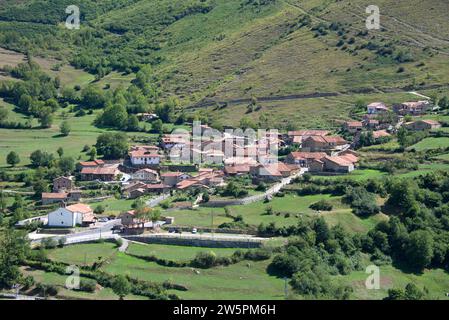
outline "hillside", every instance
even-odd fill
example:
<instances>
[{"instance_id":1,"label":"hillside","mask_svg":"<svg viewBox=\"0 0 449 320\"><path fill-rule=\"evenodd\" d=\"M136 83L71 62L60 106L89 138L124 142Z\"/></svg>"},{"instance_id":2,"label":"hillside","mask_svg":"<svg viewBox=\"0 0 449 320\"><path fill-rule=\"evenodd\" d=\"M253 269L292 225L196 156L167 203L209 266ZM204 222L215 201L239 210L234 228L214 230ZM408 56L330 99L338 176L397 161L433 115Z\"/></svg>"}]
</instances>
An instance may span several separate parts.
<instances>
[{"instance_id":1,"label":"hillside","mask_svg":"<svg viewBox=\"0 0 449 320\"><path fill-rule=\"evenodd\" d=\"M151 64L154 72L153 82L159 87L163 97L176 94L184 106L214 106L216 102L231 102L236 99L256 97L279 97L315 93L379 93L407 89L447 88L449 63L449 31L446 18L449 4L443 0L379 1L382 29L368 31L365 27L367 1L291 0L160 0L80 1L81 19L81 30L65 30L62 23L66 18L65 9L70 0L32 1L5 1L0 11L0 45L8 49L56 58L101 78L113 71L127 74L135 72L144 64ZM298 112L304 107L302 102L293 99L283 103L291 114ZM274 105L261 102L261 108L248 117L256 119ZM348 105L338 101L338 106L328 105L344 116ZM247 102L233 104L245 108ZM327 100L321 99L318 104L327 104ZM217 115L213 108L210 114Z\"/></svg>"}]
</instances>

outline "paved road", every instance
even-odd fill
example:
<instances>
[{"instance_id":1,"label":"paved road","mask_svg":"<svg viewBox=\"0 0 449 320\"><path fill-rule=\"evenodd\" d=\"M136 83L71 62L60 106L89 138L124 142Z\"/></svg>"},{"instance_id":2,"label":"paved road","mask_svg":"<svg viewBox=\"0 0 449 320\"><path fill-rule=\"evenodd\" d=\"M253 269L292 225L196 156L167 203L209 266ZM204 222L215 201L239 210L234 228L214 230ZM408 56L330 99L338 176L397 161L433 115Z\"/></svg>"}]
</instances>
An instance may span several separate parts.
<instances>
[{"instance_id":1,"label":"paved road","mask_svg":"<svg viewBox=\"0 0 449 320\"><path fill-rule=\"evenodd\" d=\"M122 240L122 244L119 248L119 252L126 252L127 249L129 245L129 241L127 239L123 238L121 238Z\"/></svg>"},{"instance_id":2,"label":"paved road","mask_svg":"<svg viewBox=\"0 0 449 320\"><path fill-rule=\"evenodd\" d=\"M282 188L291 183L292 180L302 175L309 170L306 168L301 168L301 170L297 173L291 176L284 178L279 182L270 188L262 194L251 196L241 199L242 203L243 204L247 204L262 200L279 192Z\"/></svg>"},{"instance_id":3,"label":"paved road","mask_svg":"<svg viewBox=\"0 0 449 320\"><path fill-rule=\"evenodd\" d=\"M44 299L39 297L33 296L19 295L7 293L0 293L0 297L2 298L18 300L37 300L37 299L41 300Z\"/></svg>"},{"instance_id":4,"label":"paved road","mask_svg":"<svg viewBox=\"0 0 449 320\"><path fill-rule=\"evenodd\" d=\"M169 192L168 194L164 194L158 197L151 199L146 202L147 206L152 207L156 207L160 203L170 197L170 196Z\"/></svg>"}]
</instances>

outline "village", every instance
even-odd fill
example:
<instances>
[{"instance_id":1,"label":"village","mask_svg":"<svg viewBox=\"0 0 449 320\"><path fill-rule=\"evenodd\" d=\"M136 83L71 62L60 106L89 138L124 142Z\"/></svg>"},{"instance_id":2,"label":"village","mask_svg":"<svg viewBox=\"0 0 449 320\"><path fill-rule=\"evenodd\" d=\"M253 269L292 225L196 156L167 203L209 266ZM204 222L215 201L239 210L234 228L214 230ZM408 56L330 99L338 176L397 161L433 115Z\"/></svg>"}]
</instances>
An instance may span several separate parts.
<instances>
[{"instance_id":1,"label":"village","mask_svg":"<svg viewBox=\"0 0 449 320\"><path fill-rule=\"evenodd\" d=\"M118 191L122 199L145 199L144 206L123 212L117 217L109 217L115 222L108 226L126 234L139 234L157 229L164 224L174 224L174 217L151 213L152 209L166 199L186 192L195 195L195 201L187 207L203 205L217 189L224 190L232 179L247 177L256 188L262 185L267 186L255 195L242 194L234 197L256 200L268 200L292 179L307 172L314 175L346 175L357 169L359 158L357 149L368 135L374 144L387 141L402 127L414 131L424 131L439 128L442 124L432 120L413 119L430 111L432 107L428 101L407 102L390 107L381 102L369 103L361 120L352 120L343 122L339 131L334 133L328 130L299 130L282 133L270 131L249 135L234 131L223 134L208 126L199 124L193 129L194 135L189 132L166 134L162 136L158 145L134 145L130 147L126 158L120 161L95 159L78 162L75 176L59 176L54 179L52 191L42 193L41 202L43 206L58 207L43 216L31 218L16 224L20 227L37 221L41 226L40 232L53 234L55 229L72 229L79 227L98 229L109 221L104 211L99 218L92 206L83 202L83 186L79 187L79 183L96 183L106 185ZM233 203L232 199L217 201L217 207Z\"/></svg>"}]
</instances>

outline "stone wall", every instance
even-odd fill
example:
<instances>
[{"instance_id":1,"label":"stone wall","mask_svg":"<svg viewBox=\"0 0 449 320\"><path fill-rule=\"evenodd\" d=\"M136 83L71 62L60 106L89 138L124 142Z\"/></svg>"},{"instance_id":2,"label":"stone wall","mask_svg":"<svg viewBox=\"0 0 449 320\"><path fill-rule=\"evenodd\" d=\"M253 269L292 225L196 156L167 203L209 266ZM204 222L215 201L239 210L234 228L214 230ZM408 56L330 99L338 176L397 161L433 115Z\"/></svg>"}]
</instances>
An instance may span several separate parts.
<instances>
[{"instance_id":1,"label":"stone wall","mask_svg":"<svg viewBox=\"0 0 449 320\"><path fill-rule=\"evenodd\" d=\"M230 240L224 239L198 238L186 237L167 237L158 235L156 236L147 235L145 236L124 236L125 239L132 241L140 242L144 243L161 244L171 245L190 246L202 247L221 248L257 248L262 245L262 241L258 240L243 240L234 239Z\"/></svg>"}]
</instances>

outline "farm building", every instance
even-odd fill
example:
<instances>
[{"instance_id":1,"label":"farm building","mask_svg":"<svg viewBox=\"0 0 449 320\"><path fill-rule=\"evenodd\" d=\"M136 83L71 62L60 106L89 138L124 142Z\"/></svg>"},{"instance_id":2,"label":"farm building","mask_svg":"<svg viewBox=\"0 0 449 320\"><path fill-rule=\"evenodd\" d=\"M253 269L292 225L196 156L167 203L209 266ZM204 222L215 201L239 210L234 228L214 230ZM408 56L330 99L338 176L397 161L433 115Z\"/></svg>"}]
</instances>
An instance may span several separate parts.
<instances>
[{"instance_id":1,"label":"farm building","mask_svg":"<svg viewBox=\"0 0 449 320\"><path fill-rule=\"evenodd\" d=\"M69 192L62 192L46 193L42 193L41 198L42 204L45 205L56 203L67 202L75 202L80 200L81 196L81 191L79 190L72 190Z\"/></svg>"},{"instance_id":2,"label":"farm building","mask_svg":"<svg viewBox=\"0 0 449 320\"><path fill-rule=\"evenodd\" d=\"M132 178L133 180L137 180L144 181L152 183L156 183L160 181L159 179L159 175L157 172L157 171L150 169L147 168L139 170L132 174Z\"/></svg>"},{"instance_id":3,"label":"farm building","mask_svg":"<svg viewBox=\"0 0 449 320\"><path fill-rule=\"evenodd\" d=\"M430 130L437 129L441 127L441 125L438 121L432 120L416 120L418 121L409 122L405 124L405 126L408 130L419 131Z\"/></svg>"},{"instance_id":4,"label":"farm building","mask_svg":"<svg viewBox=\"0 0 449 320\"><path fill-rule=\"evenodd\" d=\"M378 114L385 113L389 111L389 108L382 102L374 102L367 105L367 113L370 114Z\"/></svg>"},{"instance_id":5,"label":"farm building","mask_svg":"<svg viewBox=\"0 0 449 320\"><path fill-rule=\"evenodd\" d=\"M354 165L358 158L350 154L342 156L326 156L319 160L313 160L309 167L309 171L314 172L327 172L344 173L348 173L354 170Z\"/></svg>"},{"instance_id":6,"label":"farm building","mask_svg":"<svg viewBox=\"0 0 449 320\"><path fill-rule=\"evenodd\" d=\"M302 150L309 152L331 152L340 149L348 144L346 140L339 136L313 136L304 140L302 144Z\"/></svg>"},{"instance_id":7,"label":"farm building","mask_svg":"<svg viewBox=\"0 0 449 320\"><path fill-rule=\"evenodd\" d=\"M312 161L316 159L321 159L326 156L326 153L322 152L292 152L287 156L286 161L287 163L292 164L300 165L302 167L308 167L311 162Z\"/></svg>"},{"instance_id":8,"label":"farm building","mask_svg":"<svg viewBox=\"0 0 449 320\"><path fill-rule=\"evenodd\" d=\"M106 181L112 181L116 180L116 178L120 173L120 172L117 167L118 166L110 166L108 167L86 167L82 169L80 173L81 175L81 179L85 181L91 181L95 180Z\"/></svg>"},{"instance_id":9,"label":"farm building","mask_svg":"<svg viewBox=\"0 0 449 320\"><path fill-rule=\"evenodd\" d=\"M343 129L348 132L353 133L355 133L362 130L363 126L362 122L358 121L347 121L343 123Z\"/></svg>"},{"instance_id":10,"label":"farm building","mask_svg":"<svg viewBox=\"0 0 449 320\"><path fill-rule=\"evenodd\" d=\"M130 159L131 164L134 166L144 166L146 165L155 166L159 165L161 160L162 156L157 153L157 147L147 146L140 147L134 147L130 150L128 154Z\"/></svg>"},{"instance_id":11,"label":"farm building","mask_svg":"<svg viewBox=\"0 0 449 320\"><path fill-rule=\"evenodd\" d=\"M393 105L393 110L396 114L403 115L414 115L412 116L423 115L430 107L430 102L428 101L417 101L413 102L406 102L399 104L397 104Z\"/></svg>"},{"instance_id":12,"label":"farm building","mask_svg":"<svg viewBox=\"0 0 449 320\"><path fill-rule=\"evenodd\" d=\"M181 172L166 172L161 174L161 179L164 184L170 186L174 186L181 181L191 178L191 175Z\"/></svg>"},{"instance_id":13,"label":"farm building","mask_svg":"<svg viewBox=\"0 0 449 320\"><path fill-rule=\"evenodd\" d=\"M60 177L58 177L53 180L53 192L67 191L72 189L74 186L73 176L68 177L62 176Z\"/></svg>"}]
</instances>

